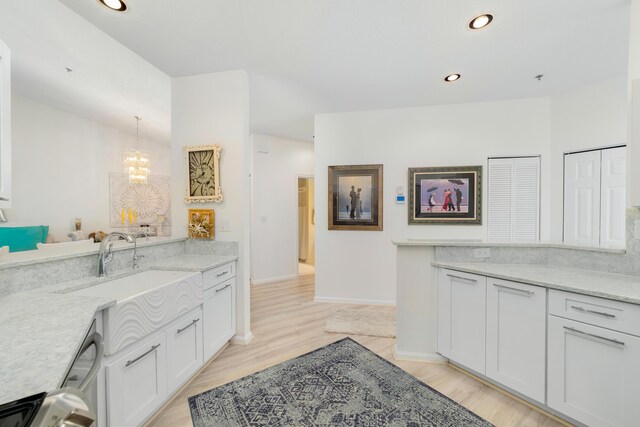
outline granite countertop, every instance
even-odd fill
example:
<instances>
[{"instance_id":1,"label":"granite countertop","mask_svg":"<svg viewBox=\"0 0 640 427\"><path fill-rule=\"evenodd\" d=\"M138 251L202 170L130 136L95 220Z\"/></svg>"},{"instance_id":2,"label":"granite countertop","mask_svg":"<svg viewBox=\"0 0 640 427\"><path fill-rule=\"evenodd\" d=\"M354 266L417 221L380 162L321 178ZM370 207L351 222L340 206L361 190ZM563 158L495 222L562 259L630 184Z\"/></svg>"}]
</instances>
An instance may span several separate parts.
<instances>
[{"instance_id":1,"label":"granite countertop","mask_svg":"<svg viewBox=\"0 0 640 427\"><path fill-rule=\"evenodd\" d=\"M640 304L640 277L567 268L544 265L498 264L443 262L433 262L432 266L444 268L501 279L537 285L549 288L610 299L635 304Z\"/></svg>"},{"instance_id":2,"label":"granite countertop","mask_svg":"<svg viewBox=\"0 0 640 427\"><path fill-rule=\"evenodd\" d=\"M553 248L579 250L592 252L596 252L620 254L626 253L626 249L607 248L592 246L581 246L569 245L557 242L511 242L507 243L486 241L487 240L468 240L454 239L450 240L436 239L393 239L392 244L396 246L421 246L434 247L438 246L449 247L505 247L528 248Z\"/></svg>"},{"instance_id":3,"label":"granite countertop","mask_svg":"<svg viewBox=\"0 0 640 427\"><path fill-rule=\"evenodd\" d=\"M9 295L0 299L0 404L38 393L52 391L60 387L90 327L96 313L117 303L109 298L80 296L70 292L148 270L205 271L236 260L238 256L192 255L184 255L165 259L160 262L150 262L147 266L142 261L143 269L115 272L107 278L88 277L41 289Z\"/></svg>"}]
</instances>

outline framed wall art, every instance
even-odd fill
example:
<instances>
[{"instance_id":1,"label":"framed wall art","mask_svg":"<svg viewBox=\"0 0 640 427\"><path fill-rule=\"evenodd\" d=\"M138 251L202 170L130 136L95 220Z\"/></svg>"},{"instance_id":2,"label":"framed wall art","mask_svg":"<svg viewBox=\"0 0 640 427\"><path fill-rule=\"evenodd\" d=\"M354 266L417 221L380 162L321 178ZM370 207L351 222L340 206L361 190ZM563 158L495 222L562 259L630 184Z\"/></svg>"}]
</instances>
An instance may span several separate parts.
<instances>
[{"instance_id":1,"label":"framed wall art","mask_svg":"<svg viewBox=\"0 0 640 427\"><path fill-rule=\"evenodd\" d=\"M409 188L408 220L409 224L481 224L481 206L482 166L466 166L462 167L443 167L409 168Z\"/></svg>"},{"instance_id":2,"label":"framed wall art","mask_svg":"<svg viewBox=\"0 0 640 427\"><path fill-rule=\"evenodd\" d=\"M383 165L329 166L328 189L328 230L360 230L379 231L383 230Z\"/></svg>"},{"instance_id":3,"label":"framed wall art","mask_svg":"<svg viewBox=\"0 0 640 427\"><path fill-rule=\"evenodd\" d=\"M213 240L215 236L214 233L215 227L214 218L215 218L213 209L188 209L188 234L190 238L207 239Z\"/></svg>"},{"instance_id":4,"label":"framed wall art","mask_svg":"<svg viewBox=\"0 0 640 427\"><path fill-rule=\"evenodd\" d=\"M185 200L186 203L199 202L203 203L208 202L221 202L223 199L220 183L220 164L221 145L203 145L199 146L182 147L185 153L187 176L187 188Z\"/></svg>"}]
</instances>

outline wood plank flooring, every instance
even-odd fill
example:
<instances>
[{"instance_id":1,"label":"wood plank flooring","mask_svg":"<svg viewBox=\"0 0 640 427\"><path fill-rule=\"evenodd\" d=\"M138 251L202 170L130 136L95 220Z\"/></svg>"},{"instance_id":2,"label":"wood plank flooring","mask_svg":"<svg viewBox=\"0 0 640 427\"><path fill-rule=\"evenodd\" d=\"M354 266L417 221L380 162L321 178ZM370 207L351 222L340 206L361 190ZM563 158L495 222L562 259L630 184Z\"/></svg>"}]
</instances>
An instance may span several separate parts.
<instances>
[{"instance_id":1,"label":"wood plank flooring","mask_svg":"<svg viewBox=\"0 0 640 427\"><path fill-rule=\"evenodd\" d=\"M327 333L324 328L327 317L336 310L342 308L374 308L370 306L354 306L342 304L313 303L314 291L314 275L305 275L296 279L270 284L253 285L251 289L251 309L253 340L248 346L230 345L211 363L204 369L147 423L148 426L192 426L187 398L315 349L345 337L346 335ZM445 364L435 364L416 362L395 361L392 354L395 338L351 336L356 341L410 373L429 385L497 426L561 426L558 422L508 396ZM374 307L381 310L394 310L394 307Z\"/></svg>"}]
</instances>

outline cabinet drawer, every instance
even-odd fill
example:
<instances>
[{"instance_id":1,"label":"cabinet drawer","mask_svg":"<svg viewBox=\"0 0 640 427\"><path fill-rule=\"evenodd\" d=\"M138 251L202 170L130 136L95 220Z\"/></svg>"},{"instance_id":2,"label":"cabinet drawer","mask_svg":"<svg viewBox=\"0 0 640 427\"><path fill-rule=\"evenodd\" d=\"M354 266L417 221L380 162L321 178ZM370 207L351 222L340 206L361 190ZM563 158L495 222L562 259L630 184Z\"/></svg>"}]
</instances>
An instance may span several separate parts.
<instances>
[{"instance_id":1,"label":"cabinet drawer","mask_svg":"<svg viewBox=\"0 0 640 427\"><path fill-rule=\"evenodd\" d=\"M640 336L640 306L632 304L595 297L556 290L550 290L549 295L549 314L574 320L638 336Z\"/></svg>"},{"instance_id":2,"label":"cabinet drawer","mask_svg":"<svg viewBox=\"0 0 640 427\"><path fill-rule=\"evenodd\" d=\"M205 271L203 274L203 280L204 290L206 290L232 278L236 276L235 265L235 261L216 268L211 270Z\"/></svg>"}]
</instances>

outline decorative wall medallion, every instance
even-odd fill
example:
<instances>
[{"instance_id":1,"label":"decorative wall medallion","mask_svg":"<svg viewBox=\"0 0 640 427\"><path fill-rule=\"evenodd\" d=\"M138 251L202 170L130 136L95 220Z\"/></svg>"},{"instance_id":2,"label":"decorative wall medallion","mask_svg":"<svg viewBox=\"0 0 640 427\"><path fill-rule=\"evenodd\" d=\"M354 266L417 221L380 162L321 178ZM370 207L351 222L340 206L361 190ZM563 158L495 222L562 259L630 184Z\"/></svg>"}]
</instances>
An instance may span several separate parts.
<instances>
[{"instance_id":1,"label":"decorative wall medallion","mask_svg":"<svg viewBox=\"0 0 640 427\"><path fill-rule=\"evenodd\" d=\"M110 173L109 185L110 193L110 228L125 228L131 225L148 224L156 224L160 215L166 219L163 225L171 225L171 176L149 175L147 184L141 184L129 183L128 175L124 173Z\"/></svg>"},{"instance_id":2,"label":"decorative wall medallion","mask_svg":"<svg viewBox=\"0 0 640 427\"><path fill-rule=\"evenodd\" d=\"M205 145L199 146L183 147L185 153L187 176L187 188L185 200L186 203L199 202L203 203L208 202L221 202L223 199L220 183L220 168L219 164L221 149L221 145Z\"/></svg>"}]
</instances>

